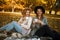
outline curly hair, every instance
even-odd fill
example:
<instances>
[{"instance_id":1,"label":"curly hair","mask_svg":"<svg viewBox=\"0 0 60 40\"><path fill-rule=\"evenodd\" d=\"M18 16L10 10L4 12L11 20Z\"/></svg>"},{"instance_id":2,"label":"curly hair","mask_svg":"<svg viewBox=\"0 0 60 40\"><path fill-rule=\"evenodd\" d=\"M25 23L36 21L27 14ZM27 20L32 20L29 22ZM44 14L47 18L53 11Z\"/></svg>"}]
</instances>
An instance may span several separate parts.
<instances>
[{"instance_id":1,"label":"curly hair","mask_svg":"<svg viewBox=\"0 0 60 40\"><path fill-rule=\"evenodd\" d=\"M45 11L45 10L43 6L37 6L34 8L34 11L37 15L37 9L41 9L44 15Z\"/></svg>"},{"instance_id":2,"label":"curly hair","mask_svg":"<svg viewBox=\"0 0 60 40\"><path fill-rule=\"evenodd\" d=\"M26 8L22 11L22 15L25 16L26 14L26 12L27 10L31 12L31 9L30 8Z\"/></svg>"}]
</instances>

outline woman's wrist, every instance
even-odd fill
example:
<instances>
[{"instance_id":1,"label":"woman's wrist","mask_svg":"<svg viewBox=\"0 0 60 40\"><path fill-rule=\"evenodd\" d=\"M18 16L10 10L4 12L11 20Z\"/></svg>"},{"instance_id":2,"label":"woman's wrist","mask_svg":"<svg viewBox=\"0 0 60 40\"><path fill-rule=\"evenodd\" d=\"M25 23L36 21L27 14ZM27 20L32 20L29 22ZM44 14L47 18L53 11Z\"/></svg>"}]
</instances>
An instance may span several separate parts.
<instances>
[{"instance_id":1,"label":"woman's wrist","mask_svg":"<svg viewBox=\"0 0 60 40\"><path fill-rule=\"evenodd\" d=\"M42 25L45 25L45 23L39 20L38 22Z\"/></svg>"},{"instance_id":2,"label":"woman's wrist","mask_svg":"<svg viewBox=\"0 0 60 40\"><path fill-rule=\"evenodd\" d=\"M44 25L46 24L42 22L41 24Z\"/></svg>"}]
</instances>

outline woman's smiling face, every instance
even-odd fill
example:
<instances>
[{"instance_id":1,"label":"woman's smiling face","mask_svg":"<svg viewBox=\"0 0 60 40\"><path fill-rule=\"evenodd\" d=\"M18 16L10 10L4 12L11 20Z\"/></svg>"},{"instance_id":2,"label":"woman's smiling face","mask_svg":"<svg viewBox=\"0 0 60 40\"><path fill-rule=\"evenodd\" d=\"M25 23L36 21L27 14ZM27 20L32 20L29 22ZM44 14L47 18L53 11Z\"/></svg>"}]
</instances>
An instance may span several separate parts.
<instances>
[{"instance_id":1,"label":"woman's smiling face","mask_svg":"<svg viewBox=\"0 0 60 40\"><path fill-rule=\"evenodd\" d=\"M28 7L26 10L25 8L22 12L22 14L25 18L25 16L30 16L31 11Z\"/></svg>"},{"instance_id":2,"label":"woman's smiling face","mask_svg":"<svg viewBox=\"0 0 60 40\"><path fill-rule=\"evenodd\" d=\"M26 12L26 16L30 16L30 11L28 9Z\"/></svg>"},{"instance_id":3,"label":"woman's smiling face","mask_svg":"<svg viewBox=\"0 0 60 40\"><path fill-rule=\"evenodd\" d=\"M40 16L43 14L42 10L41 9L37 9L37 15Z\"/></svg>"}]
</instances>

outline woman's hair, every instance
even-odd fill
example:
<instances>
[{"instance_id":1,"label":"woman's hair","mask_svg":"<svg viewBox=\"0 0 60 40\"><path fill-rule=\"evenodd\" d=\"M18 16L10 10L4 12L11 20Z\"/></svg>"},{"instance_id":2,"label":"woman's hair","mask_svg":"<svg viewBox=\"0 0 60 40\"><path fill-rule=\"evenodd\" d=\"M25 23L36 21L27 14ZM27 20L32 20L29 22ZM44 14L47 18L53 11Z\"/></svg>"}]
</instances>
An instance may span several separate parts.
<instances>
[{"instance_id":1,"label":"woman's hair","mask_svg":"<svg viewBox=\"0 0 60 40\"><path fill-rule=\"evenodd\" d=\"M37 9L41 9L44 15L45 11L45 10L43 6L37 6L34 8L34 11L37 15Z\"/></svg>"},{"instance_id":2,"label":"woman's hair","mask_svg":"<svg viewBox=\"0 0 60 40\"><path fill-rule=\"evenodd\" d=\"M31 12L30 8L26 8L22 11L22 15L25 16L26 14L27 10Z\"/></svg>"}]
</instances>

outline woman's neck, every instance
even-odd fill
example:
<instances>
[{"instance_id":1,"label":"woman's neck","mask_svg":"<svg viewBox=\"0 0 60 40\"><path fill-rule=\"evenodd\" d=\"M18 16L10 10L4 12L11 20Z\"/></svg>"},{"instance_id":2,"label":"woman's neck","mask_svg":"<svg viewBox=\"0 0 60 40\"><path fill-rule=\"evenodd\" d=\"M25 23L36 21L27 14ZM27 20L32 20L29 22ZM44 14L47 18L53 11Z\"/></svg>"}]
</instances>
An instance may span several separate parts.
<instances>
[{"instance_id":1,"label":"woman's neck","mask_svg":"<svg viewBox=\"0 0 60 40\"><path fill-rule=\"evenodd\" d=\"M43 16L38 16L38 19L41 20L43 19Z\"/></svg>"},{"instance_id":2,"label":"woman's neck","mask_svg":"<svg viewBox=\"0 0 60 40\"><path fill-rule=\"evenodd\" d=\"M31 17L29 16L24 16L27 17Z\"/></svg>"}]
</instances>

